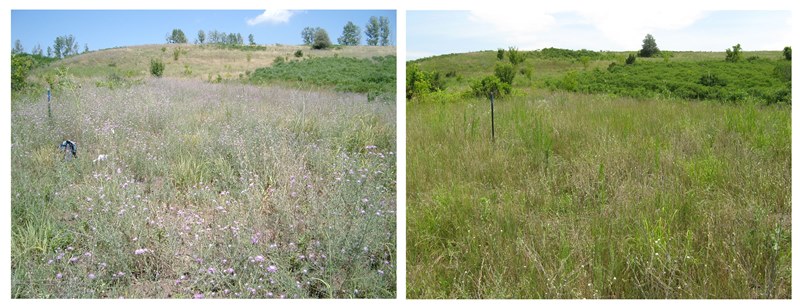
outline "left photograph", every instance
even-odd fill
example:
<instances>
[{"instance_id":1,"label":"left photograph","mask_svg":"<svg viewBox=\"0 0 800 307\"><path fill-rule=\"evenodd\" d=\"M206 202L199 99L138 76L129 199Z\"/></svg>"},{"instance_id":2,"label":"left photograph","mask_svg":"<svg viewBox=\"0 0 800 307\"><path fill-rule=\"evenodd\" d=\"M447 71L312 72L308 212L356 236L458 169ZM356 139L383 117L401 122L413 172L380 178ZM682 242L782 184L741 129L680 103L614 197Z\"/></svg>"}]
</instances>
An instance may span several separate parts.
<instances>
[{"instance_id":1,"label":"left photograph","mask_svg":"<svg viewBox=\"0 0 800 307\"><path fill-rule=\"evenodd\" d=\"M396 298L396 12L392 10L316 11L269 10L235 11L11 10L11 298Z\"/></svg>"}]
</instances>

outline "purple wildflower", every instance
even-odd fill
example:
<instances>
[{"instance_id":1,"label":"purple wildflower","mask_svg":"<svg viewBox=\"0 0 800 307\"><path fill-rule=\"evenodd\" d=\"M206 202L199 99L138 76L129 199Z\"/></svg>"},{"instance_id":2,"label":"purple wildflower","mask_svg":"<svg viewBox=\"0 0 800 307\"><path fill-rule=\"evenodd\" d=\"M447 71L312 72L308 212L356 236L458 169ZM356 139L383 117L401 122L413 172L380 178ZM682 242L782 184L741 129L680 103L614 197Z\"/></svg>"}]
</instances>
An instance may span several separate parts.
<instances>
[{"instance_id":1,"label":"purple wildflower","mask_svg":"<svg viewBox=\"0 0 800 307\"><path fill-rule=\"evenodd\" d=\"M271 265L267 267L267 271L271 273L273 273L277 272L278 269L277 266L273 265Z\"/></svg>"},{"instance_id":2,"label":"purple wildflower","mask_svg":"<svg viewBox=\"0 0 800 307\"><path fill-rule=\"evenodd\" d=\"M142 248L144 249L139 249L135 250L134 254L136 255L140 255L145 253L149 251L148 250L147 248Z\"/></svg>"},{"instance_id":3,"label":"purple wildflower","mask_svg":"<svg viewBox=\"0 0 800 307\"><path fill-rule=\"evenodd\" d=\"M258 255L253 259L257 262L262 262L264 261L264 257L262 255Z\"/></svg>"},{"instance_id":4,"label":"purple wildflower","mask_svg":"<svg viewBox=\"0 0 800 307\"><path fill-rule=\"evenodd\" d=\"M59 279L63 278L63 274L61 273L57 273L56 276L57 279Z\"/></svg>"},{"instance_id":5,"label":"purple wildflower","mask_svg":"<svg viewBox=\"0 0 800 307\"><path fill-rule=\"evenodd\" d=\"M94 280L96 277L96 275L92 273L89 273L87 277L91 280Z\"/></svg>"},{"instance_id":6,"label":"purple wildflower","mask_svg":"<svg viewBox=\"0 0 800 307\"><path fill-rule=\"evenodd\" d=\"M203 299L205 298L204 294L200 293L198 293L194 295L193 298L196 299Z\"/></svg>"}]
</instances>

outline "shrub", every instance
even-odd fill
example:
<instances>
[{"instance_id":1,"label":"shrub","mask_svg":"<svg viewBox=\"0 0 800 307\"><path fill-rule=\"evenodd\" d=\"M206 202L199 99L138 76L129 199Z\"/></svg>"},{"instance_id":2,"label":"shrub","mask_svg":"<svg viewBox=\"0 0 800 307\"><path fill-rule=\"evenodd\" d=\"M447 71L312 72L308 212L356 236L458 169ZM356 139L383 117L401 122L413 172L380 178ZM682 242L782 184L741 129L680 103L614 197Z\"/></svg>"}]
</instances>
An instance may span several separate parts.
<instances>
[{"instance_id":1,"label":"shrub","mask_svg":"<svg viewBox=\"0 0 800 307\"><path fill-rule=\"evenodd\" d=\"M527 78L529 80L533 79L532 78L532 68L528 66L527 66L520 68L520 74L521 74Z\"/></svg>"},{"instance_id":2,"label":"shrub","mask_svg":"<svg viewBox=\"0 0 800 307\"><path fill-rule=\"evenodd\" d=\"M607 70L610 72L614 72L619 70L619 66L615 63L617 62L611 62L607 68Z\"/></svg>"},{"instance_id":3,"label":"shrub","mask_svg":"<svg viewBox=\"0 0 800 307\"><path fill-rule=\"evenodd\" d=\"M165 65L162 60L158 59L151 59L150 64L150 71L151 75L158 77L162 77L165 67Z\"/></svg>"},{"instance_id":4,"label":"shrub","mask_svg":"<svg viewBox=\"0 0 800 307\"><path fill-rule=\"evenodd\" d=\"M304 57L303 56L303 52L302 50L298 50L294 52L294 56L298 58Z\"/></svg>"},{"instance_id":5,"label":"shrub","mask_svg":"<svg viewBox=\"0 0 800 307\"><path fill-rule=\"evenodd\" d=\"M702 85L707 86L724 86L728 83L723 79L719 78L716 74L710 73L708 73L700 77L699 83Z\"/></svg>"},{"instance_id":6,"label":"shrub","mask_svg":"<svg viewBox=\"0 0 800 307\"><path fill-rule=\"evenodd\" d=\"M631 65L635 64L636 58L637 57L633 54L629 54L625 61L626 65Z\"/></svg>"},{"instance_id":7,"label":"shrub","mask_svg":"<svg viewBox=\"0 0 800 307\"><path fill-rule=\"evenodd\" d=\"M791 54L792 50L790 46L788 46L783 49L783 54L786 60L792 61L791 60Z\"/></svg>"},{"instance_id":8,"label":"shrub","mask_svg":"<svg viewBox=\"0 0 800 307\"><path fill-rule=\"evenodd\" d=\"M273 61L273 66L281 64L285 62L285 58L282 56L277 56Z\"/></svg>"},{"instance_id":9,"label":"shrub","mask_svg":"<svg viewBox=\"0 0 800 307\"><path fill-rule=\"evenodd\" d=\"M503 82L509 84L513 84L513 80L515 76L516 72L513 66L509 64L503 63L498 63L495 67L495 75Z\"/></svg>"},{"instance_id":10,"label":"shrub","mask_svg":"<svg viewBox=\"0 0 800 307\"><path fill-rule=\"evenodd\" d=\"M515 66L525 61L525 55L516 48L514 47L509 47L508 53L508 57L511 64Z\"/></svg>"},{"instance_id":11,"label":"shrub","mask_svg":"<svg viewBox=\"0 0 800 307\"><path fill-rule=\"evenodd\" d=\"M22 54L15 54L11 56L11 90L17 91L25 87L26 83L26 79L28 75L34 64L33 59L29 56Z\"/></svg>"},{"instance_id":12,"label":"shrub","mask_svg":"<svg viewBox=\"0 0 800 307\"><path fill-rule=\"evenodd\" d=\"M792 70L791 63L785 62L777 62L773 70L774 75L781 80L785 82L791 82L791 72Z\"/></svg>"},{"instance_id":13,"label":"shrub","mask_svg":"<svg viewBox=\"0 0 800 307\"><path fill-rule=\"evenodd\" d=\"M442 91L445 87L440 73L436 71L432 72L427 72L420 70L416 64L412 64L407 67L406 88L406 97L409 99L433 92Z\"/></svg>"},{"instance_id":14,"label":"shrub","mask_svg":"<svg viewBox=\"0 0 800 307\"><path fill-rule=\"evenodd\" d=\"M477 97L484 97L489 98L492 93L494 92L495 98L499 98L511 93L511 87L509 84L502 81L496 76L491 75L485 77L481 80L477 80L470 85L472 94Z\"/></svg>"},{"instance_id":15,"label":"shrub","mask_svg":"<svg viewBox=\"0 0 800 307\"><path fill-rule=\"evenodd\" d=\"M331 48L332 44L329 37L327 33L324 29L321 29L317 30L314 36L314 41L312 47L314 49L326 49Z\"/></svg>"},{"instance_id":16,"label":"shrub","mask_svg":"<svg viewBox=\"0 0 800 307\"><path fill-rule=\"evenodd\" d=\"M499 60L503 60L504 58L505 50L501 48L498 48L497 53L497 59Z\"/></svg>"},{"instance_id":17,"label":"shrub","mask_svg":"<svg viewBox=\"0 0 800 307\"><path fill-rule=\"evenodd\" d=\"M174 61L178 61L179 57L181 52L180 47L173 49L173 57Z\"/></svg>"},{"instance_id":18,"label":"shrub","mask_svg":"<svg viewBox=\"0 0 800 307\"><path fill-rule=\"evenodd\" d=\"M733 45L732 49L726 49L726 59L724 59L728 62L738 62L740 61L742 57L740 44L738 44L734 46Z\"/></svg>"}]
</instances>

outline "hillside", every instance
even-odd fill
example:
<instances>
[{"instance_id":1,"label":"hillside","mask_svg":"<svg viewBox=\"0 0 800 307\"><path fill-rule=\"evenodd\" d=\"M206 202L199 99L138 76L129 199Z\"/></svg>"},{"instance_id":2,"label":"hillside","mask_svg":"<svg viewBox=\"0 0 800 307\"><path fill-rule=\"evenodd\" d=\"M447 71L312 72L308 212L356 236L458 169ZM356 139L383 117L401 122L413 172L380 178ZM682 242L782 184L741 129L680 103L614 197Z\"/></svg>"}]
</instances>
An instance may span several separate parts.
<instances>
[{"instance_id":1,"label":"hillside","mask_svg":"<svg viewBox=\"0 0 800 307\"><path fill-rule=\"evenodd\" d=\"M661 57L645 58L637 57L636 64L628 67L624 64L627 56L637 52L597 52L584 50L578 51L550 48L534 51L522 51L526 58L519 68L526 68L532 71L530 79L517 73L513 86L520 91L529 91L535 88L547 88L588 93L608 93L634 97L678 96L670 93L680 91L685 91L686 83L699 83L699 79L706 74L717 74L739 88L749 88L751 84L761 89L752 90L757 99L773 102L787 102L790 98L790 70L790 63L784 60L781 51L745 51L742 63L725 63L725 52L676 51L666 60ZM468 91L472 81L493 73L495 65L500 62L508 63L508 58L498 62L497 51L480 51L458 54L441 55L409 61L409 65L417 65L422 71L439 72L443 82L450 92ZM668 73L668 80L682 84L672 86L674 90L644 89L656 93L651 96L629 90L646 85L626 84L617 87L599 88L595 85L611 79L619 80L625 77L636 79L663 78L664 73ZM613 62L617 66L615 71L623 71L612 78L604 76ZM776 75L776 66L789 71L788 78ZM694 93L702 90L690 89L693 94L681 98L697 98L704 95ZM715 96L734 97L742 94L738 93L706 96ZM575 82L574 87L564 83L567 77L566 83ZM772 97L788 94L788 97ZM677 91L673 87L683 87ZM677 71L675 75L668 71ZM747 72L755 72L753 76ZM741 81L736 79L742 75Z\"/></svg>"},{"instance_id":2,"label":"hillside","mask_svg":"<svg viewBox=\"0 0 800 307\"><path fill-rule=\"evenodd\" d=\"M115 71L129 72L137 76L147 76L149 72L149 58L161 58L166 63L165 77L197 78L206 79L208 74L216 75L220 74L227 79L236 78L241 73L261 67L271 66L276 57L282 56L290 60L337 56L344 57L367 58L378 56L396 55L395 46L384 47L376 46L344 46L340 49L314 50L307 46L266 46L230 48L208 45L176 44L167 44L163 45L149 45L122 47L96 51L72 57L53 63L50 68L62 65L69 67L72 73L81 77L102 77ZM293 55L298 50L302 50L303 56L298 58ZM173 60L175 50L181 50L177 60ZM187 65L192 74L187 74ZM248 53L252 57L248 61Z\"/></svg>"}]
</instances>

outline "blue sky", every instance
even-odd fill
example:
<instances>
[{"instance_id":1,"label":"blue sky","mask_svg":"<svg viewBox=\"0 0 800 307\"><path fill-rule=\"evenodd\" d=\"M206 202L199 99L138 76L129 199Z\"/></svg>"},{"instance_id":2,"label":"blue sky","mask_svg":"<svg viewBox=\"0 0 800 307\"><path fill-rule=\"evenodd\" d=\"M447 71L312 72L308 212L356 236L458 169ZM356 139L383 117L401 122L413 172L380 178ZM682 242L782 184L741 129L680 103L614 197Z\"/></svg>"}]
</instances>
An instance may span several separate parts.
<instances>
[{"instance_id":1,"label":"blue sky","mask_svg":"<svg viewBox=\"0 0 800 307\"><path fill-rule=\"evenodd\" d=\"M579 49L624 51L640 49L644 37L648 32L654 36L660 49L680 51L722 51L740 42L744 50L780 50L785 46L791 45L791 11L707 11L682 8L631 11L607 9L565 10L510 10L498 11L484 10L462 11L407 11L407 60L433 55L503 48L514 46L524 50L533 50L548 47Z\"/></svg>"},{"instance_id":2,"label":"blue sky","mask_svg":"<svg viewBox=\"0 0 800 307\"><path fill-rule=\"evenodd\" d=\"M11 10L11 47L18 38L27 52L39 43L44 51L51 45L57 36L73 34L83 51L85 43L92 50L122 46L164 43L166 34L177 28L182 29L190 42L194 41L199 30L216 30L228 33L241 33L246 43L248 35L252 33L257 44L279 44L297 45L302 44L300 33L305 26L325 28L334 43L340 35L344 26L349 20L361 27L363 45L367 39L363 32L370 16L384 16L389 18L391 30L390 43L396 46L396 15L394 10L310 10L300 11L272 10L268 11L260 10L241 11L227 10L61 10L54 11L39 10Z\"/></svg>"}]
</instances>

